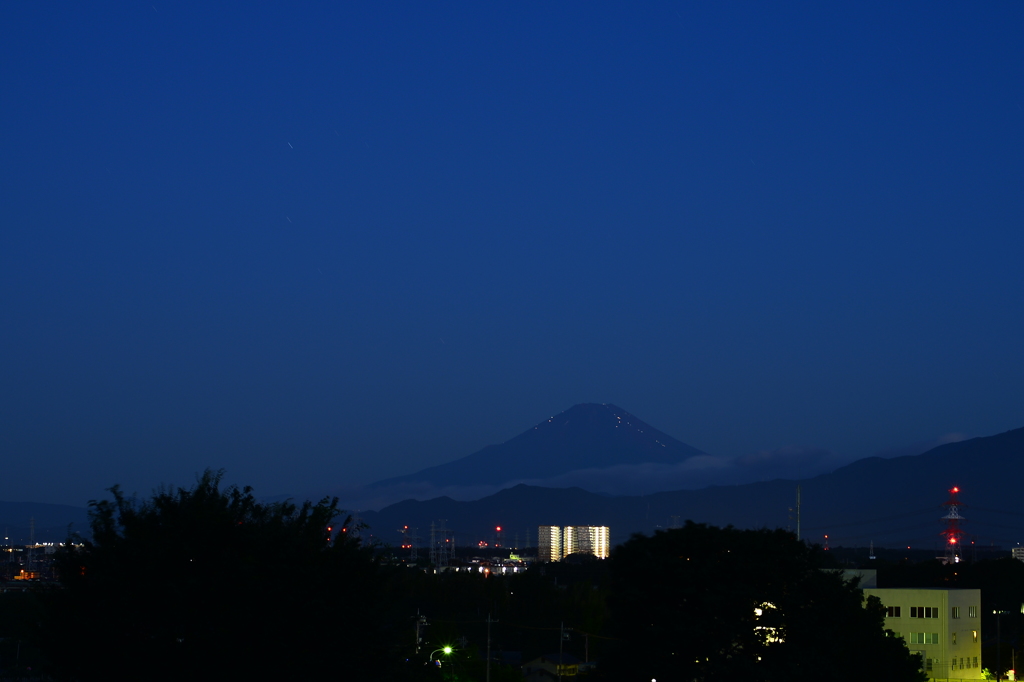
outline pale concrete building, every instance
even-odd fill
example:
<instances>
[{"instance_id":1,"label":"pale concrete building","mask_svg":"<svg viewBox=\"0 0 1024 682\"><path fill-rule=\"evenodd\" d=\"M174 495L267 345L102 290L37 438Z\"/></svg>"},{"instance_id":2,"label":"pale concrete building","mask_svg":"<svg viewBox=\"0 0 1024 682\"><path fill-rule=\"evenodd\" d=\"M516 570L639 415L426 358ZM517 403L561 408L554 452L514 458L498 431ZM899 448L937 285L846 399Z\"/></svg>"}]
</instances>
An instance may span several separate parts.
<instances>
[{"instance_id":1,"label":"pale concrete building","mask_svg":"<svg viewBox=\"0 0 1024 682\"><path fill-rule=\"evenodd\" d=\"M885 628L904 639L910 651L922 654L924 672L933 680L982 680L981 655L981 598L979 589L903 588L863 588L864 596L877 596L886 608Z\"/></svg>"}]
</instances>

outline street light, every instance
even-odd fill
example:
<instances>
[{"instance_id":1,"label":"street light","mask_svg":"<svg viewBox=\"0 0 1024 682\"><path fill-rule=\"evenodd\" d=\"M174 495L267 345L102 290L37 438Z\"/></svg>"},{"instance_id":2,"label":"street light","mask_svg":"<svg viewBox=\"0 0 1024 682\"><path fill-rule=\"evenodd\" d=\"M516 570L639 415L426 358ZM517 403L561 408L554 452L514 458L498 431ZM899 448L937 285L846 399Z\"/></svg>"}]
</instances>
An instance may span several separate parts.
<instances>
[{"instance_id":1,"label":"street light","mask_svg":"<svg viewBox=\"0 0 1024 682\"><path fill-rule=\"evenodd\" d=\"M435 663L433 656L436 652L441 652L446 656L451 654L454 649L450 646L445 646L431 652L428 658L428 663ZM441 665L441 661L440 658L436 660L436 664L440 669Z\"/></svg>"}]
</instances>

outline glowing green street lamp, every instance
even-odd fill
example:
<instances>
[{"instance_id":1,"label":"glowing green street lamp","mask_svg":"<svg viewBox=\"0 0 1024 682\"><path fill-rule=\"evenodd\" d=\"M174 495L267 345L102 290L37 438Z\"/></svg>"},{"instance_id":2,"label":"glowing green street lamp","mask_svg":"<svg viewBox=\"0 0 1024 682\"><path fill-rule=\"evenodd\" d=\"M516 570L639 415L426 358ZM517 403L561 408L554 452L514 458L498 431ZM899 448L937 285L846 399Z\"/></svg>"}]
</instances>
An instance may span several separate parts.
<instances>
[{"instance_id":1,"label":"glowing green street lamp","mask_svg":"<svg viewBox=\"0 0 1024 682\"><path fill-rule=\"evenodd\" d=\"M445 646L431 652L428 659L428 663L435 663L439 667L441 666L441 662L440 658L435 661L433 658L433 654L440 652L447 656L451 654L454 649L450 646Z\"/></svg>"}]
</instances>

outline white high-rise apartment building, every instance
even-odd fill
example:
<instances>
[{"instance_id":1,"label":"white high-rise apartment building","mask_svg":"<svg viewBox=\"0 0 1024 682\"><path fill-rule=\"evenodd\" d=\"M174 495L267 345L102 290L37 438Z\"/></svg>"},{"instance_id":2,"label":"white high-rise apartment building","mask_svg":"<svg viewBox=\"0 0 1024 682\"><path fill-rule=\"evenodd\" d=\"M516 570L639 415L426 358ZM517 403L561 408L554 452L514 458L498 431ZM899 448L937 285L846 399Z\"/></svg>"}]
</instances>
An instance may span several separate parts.
<instances>
[{"instance_id":1,"label":"white high-rise apartment building","mask_svg":"<svg viewBox=\"0 0 1024 682\"><path fill-rule=\"evenodd\" d=\"M610 553L610 531L608 526L567 526L563 528L556 526L540 526L538 530L538 557L540 561L560 561L570 554L579 553L591 554L602 559L608 558Z\"/></svg>"},{"instance_id":2,"label":"white high-rise apartment building","mask_svg":"<svg viewBox=\"0 0 1024 682\"><path fill-rule=\"evenodd\" d=\"M608 558L610 549L609 542L609 528L604 526L568 526L564 528L563 537L565 555L577 553L587 553L603 559Z\"/></svg>"},{"instance_id":3,"label":"white high-rise apartment building","mask_svg":"<svg viewBox=\"0 0 1024 682\"><path fill-rule=\"evenodd\" d=\"M562 539L562 532L560 526L539 526L538 531L538 561L545 562L560 561L564 557Z\"/></svg>"}]
</instances>

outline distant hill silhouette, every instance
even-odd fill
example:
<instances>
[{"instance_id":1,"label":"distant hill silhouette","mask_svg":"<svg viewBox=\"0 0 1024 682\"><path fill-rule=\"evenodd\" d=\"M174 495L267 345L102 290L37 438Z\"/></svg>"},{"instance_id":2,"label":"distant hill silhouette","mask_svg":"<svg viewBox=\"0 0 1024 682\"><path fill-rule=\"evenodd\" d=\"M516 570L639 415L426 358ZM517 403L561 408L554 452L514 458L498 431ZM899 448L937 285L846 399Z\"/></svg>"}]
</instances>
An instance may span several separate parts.
<instances>
[{"instance_id":1,"label":"distant hill silhouette","mask_svg":"<svg viewBox=\"0 0 1024 682\"><path fill-rule=\"evenodd\" d=\"M889 459L871 458L860 460L829 473L802 481L786 480L636 496L607 497L577 488L561 489L520 485L470 503L443 498L426 501L405 501L362 515L376 535L387 542L398 539L390 530L405 525L417 528L425 539L430 523L444 519L460 545L491 540L494 526L502 525L508 543L517 532L523 545L528 531L535 541L537 525L610 525L613 542L622 542L635 532L647 532L686 520L749 528L795 526L795 493L798 482L802 490L802 537L821 543L827 533L833 546L910 546L942 552L941 518L950 487L959 486L965 521L963 528L977 545L1009 547L1024 541L1024 512L1017 509L1020 481L1024 479L1024 427L997 435L943 445L919 455Z\"/></svg>"},{"instance_id":2,"label":"distant hill silhouette","mask_svg":"<svg viewBox=\"0 0 1024 682\"><path fill-rule=\"evenodd\" d=\"M491 445L460 459L413 473L376 482L370 487L381 487L410 482L431 484L438 487L451 486L499 485L509 481L550 477L581 469L597 469L627 464L677 464L704 453L669 436L645 423L621 408L610 404L578 404L500 445Z\"/></svg>"}]
</instances>

